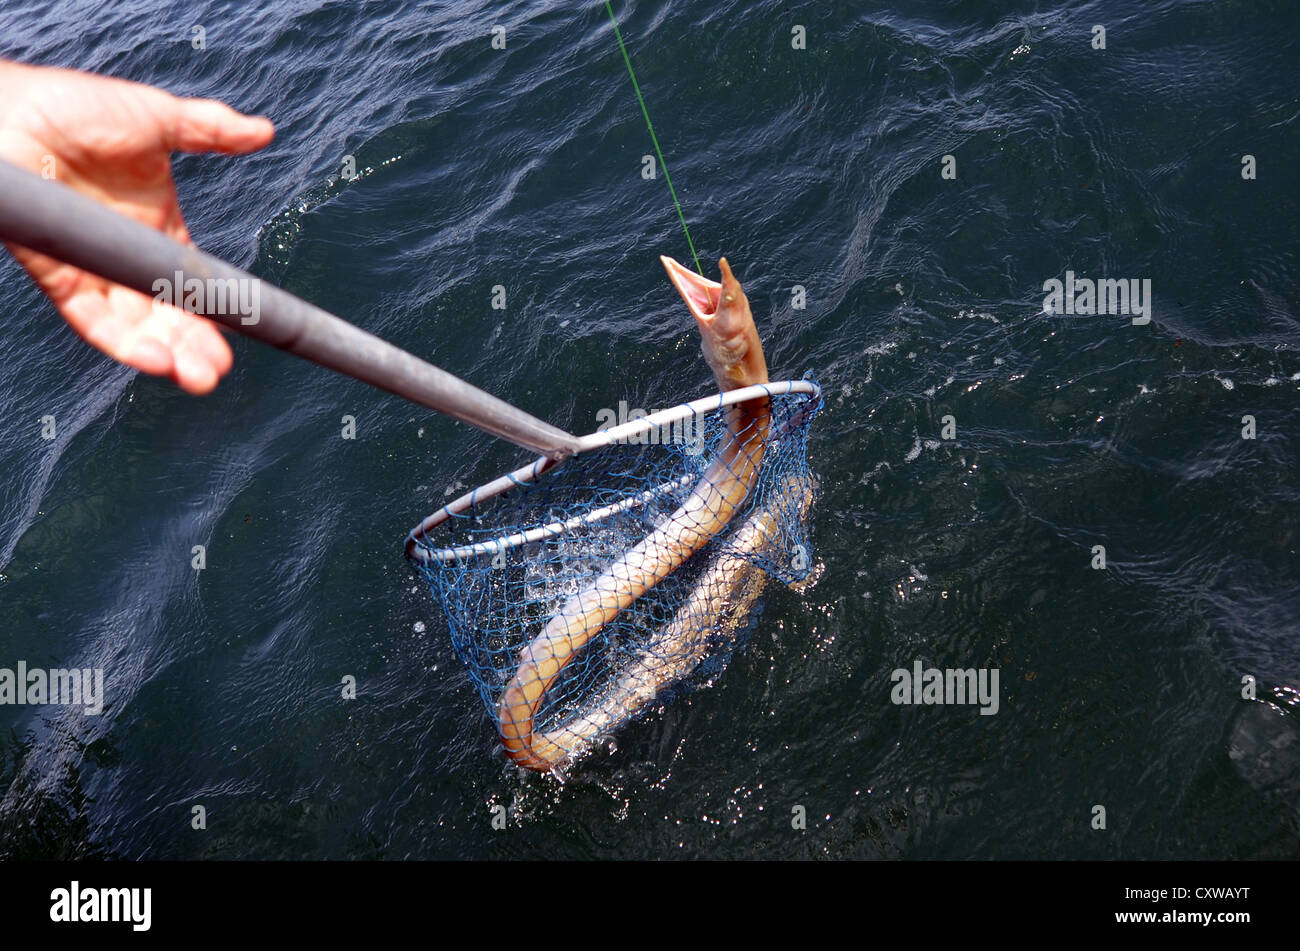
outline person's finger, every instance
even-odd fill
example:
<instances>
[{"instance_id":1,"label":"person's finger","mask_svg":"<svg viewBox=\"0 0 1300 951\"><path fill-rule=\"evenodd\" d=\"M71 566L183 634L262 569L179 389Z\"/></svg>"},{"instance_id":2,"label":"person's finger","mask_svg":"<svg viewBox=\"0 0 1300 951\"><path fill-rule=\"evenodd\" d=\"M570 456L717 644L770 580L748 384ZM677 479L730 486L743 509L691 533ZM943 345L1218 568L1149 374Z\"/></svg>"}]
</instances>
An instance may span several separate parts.
<instances>
[{"instance_id":1,"label":"person's finger","mask_svg":"<svg viewBox=\"0 0 1300 951\"><path fill-rule=\"evenodd\" d=\"M130 365L138 366L150 352L155 342L169 351L170 366L159 375L168 375L183 389L192 394L201 395L210 392L234 362L227 345L212 322L178 308L118 287L109 289L108 302L118 314L136 314L138 320L128 333L129 344L125 340L121 344L121 351Z\"/></svg>"},{"instance_id":2,"label":"person's finger","mask_svg":"<svg viewBox=\"0 0 1300 951\"><path fill-rule=\"evenodd\" d=\"M194 327L178 339L174 345L175 370L173 377L180 386L191 394L202 395L214 389L231 362L228 357L224 362L224 367L216 362L211 351L212 340L207 337L207 332L215 332L209 324L206 328L201 321L196 321ZM228 346L217 336L217 340L228 350Z\"/></svg>"},{"instance_id":3,"label":"person's finger","mask_svg":"<svg viewBox=\"0 0 1300 951\"><path fill-rule=\"evenodd\" d=\"M170 305L147 299L147 307L133 329L135 334L120 346L126 362L138 367L150 357L155 344L165 348L169 353L168 364L158 375L169 375L184 391L194 395L202 395L212 391L233 364L233 357L226 342L211 321ZM109 303L119 313L128 313L137 302L135 293L114 287L109 293ZM129 295L133 300L122 300Z\"/></svg>"},{"instance_id":4,"label":"person's finger","mask_svg":"<svg viewBox=\"0 0 1300 951\"><path fill-rule=\"evenodd\" d=\"M120 362L151 375L171 377L183 390L195 395L210 393L233 364L233 357L228 344L212 322L118 286L110 286L106 293L88 291L77 294L61 304L60 308L70 326L89 343Z\"/></svg>"},{"instance_id":5,"label":"person's finger","mask_svg":"<svg viewBox=\"0 0 1300 951\"><path fill-rule=\"evenodd\" d=\"M213 151L228 154L244 154L264 147L273 139L274 127L269 119L241 114L224 103L209 99L175 99L175 108L163 134L168 151L199 152Z\"/></svg>"},{"instance_id":6,"label":"person's finger","mask_svg":"<svg viewBox=\"0 0 1300 951\"><path fill-rule=\"evenodd\" d=\"M52 299L71 328L87 342L114 359L147 374L170 377L192 394L208 393L233 366L233 352L216 323L118 285L110 284L76 269L50 261L51 265L68 272L60 282L67 290ZM52 280L44 275L43 286Z\"/></svg>"},{"instance_id":7,"label":"person's finger","mask_svg":"<svg viewBox=\"0 0 1300 951\"><path fill-rule=\"evenodd\" d=\"M112 358L150 375L173 376L174 362L171 348L155 334L149 332L143 313L136 308L124 308L122 302L100 292L88 291L71 296L57 305L70 327L87 342Z\"/></svg>"},{"instance_id":8,"label":"person's finger","mask_svg":"<svg viewBox=\"0 0 1300 951\"><path fill-rule=\"evenodd\" d=\"M175 330L173 348L178 375L177 380L191 392L210 391L234 364L234 355L230 351L230 345L218 331L216 323L190 314L182 314L182 320Z\"/></svg>"},{"instance_id":9,"label":"person's finger","mask_svg":"<svg viewBox=\"0 0 1300 951\"><path fill-rule=\"evenodd\" d=\"M173 376L175 365L174 354L164 343L151 337L141 336L136 338L124 356L114 357L119 361L141 372L156 376Z\"/></svg>"},{"instance_id":10,"label":"person's finger","mask_svg":"<svg viewBox=\"0 0 1300 951\"><path fill-rule=\"evenodd\" d=\"M172 377L181 388L193 395L204 395L212 391L217 385L219 377L215 369L202 353L187 345L181 344L174 350L175 368Z\"/></svg>"},{"instance_id":11,"label":"person's finger","mask_svg":"<svg viewBox=\"0 0 1300 951\"><path fill-rule=\"evenodd\" d=\"M219 376L225 376L233 367L234 360L232 348L217 326L208 321L202 321L204 329L197 343L212 364Z\"/></svg>"}]
</instances>

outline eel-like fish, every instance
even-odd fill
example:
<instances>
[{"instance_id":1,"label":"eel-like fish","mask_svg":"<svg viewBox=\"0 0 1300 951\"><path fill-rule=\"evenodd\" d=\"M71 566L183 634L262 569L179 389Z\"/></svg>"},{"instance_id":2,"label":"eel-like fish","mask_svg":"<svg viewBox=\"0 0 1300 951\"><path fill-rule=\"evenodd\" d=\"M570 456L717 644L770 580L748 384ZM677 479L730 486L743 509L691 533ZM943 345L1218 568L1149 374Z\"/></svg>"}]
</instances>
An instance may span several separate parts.
<instances>
[{"instance_id":1,"label":"eel-like fish","mask_svg":"<svg viewBox=\"0 0 1300 951\"><path fill-rule=\"evenodd\" d=\"M788 476L768 504L750 513L729 538L725 549L715 553L693 584L691 591L670 622L662 627L648 643L639 648L637 658L621 671L612 685L577 717L547 734L547 738L568 750L572 759L619 725L646 709L663 690L686 677L712 652L730 649L764 588L769 574L752 559L770 551L780 538L775 509L797 510L805 517L814 497L810 483ZM790 587L801 590L808 582L797 582Z\"/></svg>"},{"instance_id":2,"label":"eel-like fish","mask_svg":"<svg viewBox=\"0 0 1300 951\"><path fill-rule=\"evenodd\" d=\"M518 665L497 706L497 726L507 755L516 765L547 772L570 756L564 726L546 733L535 732L532 724L548 690L589 641L621 612L680 566L727 526L757 480L770 424L770 399L765 396L729 406L726 424L731 437L722 452L699 479L684 503L659 527L602 572L589 587L571 597L520 654ZM724 257L718 262L723 282L710 281L663 255L660 260L695 318L701 334L703 354L721 391L768 382L766 363L747 299Z\"/></svg>"}]
</instances>

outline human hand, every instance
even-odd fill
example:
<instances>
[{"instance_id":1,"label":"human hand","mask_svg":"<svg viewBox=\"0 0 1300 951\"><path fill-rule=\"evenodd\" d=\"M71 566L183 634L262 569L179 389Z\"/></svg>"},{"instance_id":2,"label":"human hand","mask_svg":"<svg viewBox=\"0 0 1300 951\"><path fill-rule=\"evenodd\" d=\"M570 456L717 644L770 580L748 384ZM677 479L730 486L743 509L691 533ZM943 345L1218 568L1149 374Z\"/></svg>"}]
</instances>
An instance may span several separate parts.
<instances>
[{"instance_id":1,"label":"human hand","mask_svg":"<svg viewBox=\"0 0 1300 951\"><path fill-rule=\"evenodd\" d=\"M267 146L275 131L269 119L246 116L215 100L179 98L153 87L71 70L28 66L0 60L0 159L67 185L124 215L144 223L185 244L193 245L183 220L171 174L170 154L175 151L243 154ZM211 391L232 365L232 351L214 323L26 248L7 246L80 337L112 357L145 373L170 377L194 395Z\"/></svg>"}]
</instances>

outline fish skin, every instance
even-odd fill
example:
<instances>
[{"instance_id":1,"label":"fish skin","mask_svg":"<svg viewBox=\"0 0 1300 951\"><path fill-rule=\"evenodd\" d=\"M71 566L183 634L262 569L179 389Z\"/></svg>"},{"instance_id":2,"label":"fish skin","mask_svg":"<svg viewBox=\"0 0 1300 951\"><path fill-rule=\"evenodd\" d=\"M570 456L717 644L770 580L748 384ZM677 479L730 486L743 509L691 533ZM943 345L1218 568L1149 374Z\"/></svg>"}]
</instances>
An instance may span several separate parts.
<instances>
[{"instance_id":1,"label":"fish skin","mask_svg":"<svg viewBox=\"0 0 1300 951\"><path fill-rule=\"evenodd\" d=\"M780 530L774 513L796 503L801 519L807 515L814 496L811 483L789 476L768 505L751 513L728 538L726 547L713 555L673 617L639 651L595 704L546 736L567 750L567 758L560 765L567 765L588 752L614 729L645 711L662 692L689 676L708 656L734 648L738 631L745 624L766 586L768 575L754 560L778 543Z\"/></svg>"},{"instance_id":2,"label":"fish skin","mask_svg":"<svg viewBox=\"0 0 1300 951\"><path fill-rule=\"evenodd\" d=\"M533 730L534 719L548 692L563 670L607 624L725 529L757 480L770 424L771 398L764 396L729 406L726 417L730 440L692 489L685 502L658 528L602 572L586 589L572 596L520 653L516 671L497 703L497 729L508 758L521 767L547 772L568 758L568 750L557 741L558 732L542 733ZM768 382L767 368L748 300L725 259L719 260L722 282L712 282L664 256L661 260L694 317L701 335L703 353L721 391Z\"/></svg>"}]
</instances>

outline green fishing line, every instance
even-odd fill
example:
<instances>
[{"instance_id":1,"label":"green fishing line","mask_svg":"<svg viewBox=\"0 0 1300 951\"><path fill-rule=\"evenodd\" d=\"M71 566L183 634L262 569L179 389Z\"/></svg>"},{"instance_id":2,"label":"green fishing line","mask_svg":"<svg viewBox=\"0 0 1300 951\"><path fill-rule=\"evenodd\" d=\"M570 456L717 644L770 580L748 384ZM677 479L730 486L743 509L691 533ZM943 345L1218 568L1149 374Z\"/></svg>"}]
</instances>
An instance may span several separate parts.
<instances>
[{"instance_id":1,"label":"green fishing line","mask_svg":"<svg viewBox=\"0 0 1300 951\"><path fill-rule=\"evenodd\" d=\"M703 274L703 269L701 265L672 182L640 88L635 76L628 52L621 36L611 3L607 0L605 5L608 12L643 114L662 169L666 180L689 246L696 265L697 273Z\"/></svg>"}]
</instances>

